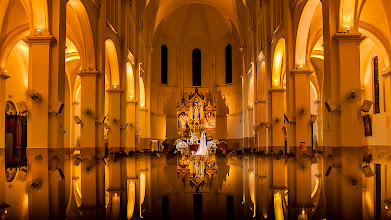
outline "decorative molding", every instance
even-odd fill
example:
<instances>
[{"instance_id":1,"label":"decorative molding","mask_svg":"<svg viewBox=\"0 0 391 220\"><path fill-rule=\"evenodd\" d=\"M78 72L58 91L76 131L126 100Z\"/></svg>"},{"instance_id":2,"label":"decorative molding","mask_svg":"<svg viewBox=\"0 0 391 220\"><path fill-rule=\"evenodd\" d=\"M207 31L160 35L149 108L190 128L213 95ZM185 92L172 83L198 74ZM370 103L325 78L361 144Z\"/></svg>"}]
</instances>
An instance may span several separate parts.
<instances>
[{"instance_id":1,"label":"decorative molding","mask_svg":"<svg viewBox=\"0 0 391 220\"><path fill-rule=\"evenodd\" d=\"M88 69L90 70L85 69L87 70L83 70L79 71L78 75L81 77L86 76L96 76L100 74L100 72L98 72L98 71L91 68Z\"/></svg>"},{"instance_id":2,"label":"decorative molding","mask_svg":"<svg viewBox=\"0 0 391 220\"><path fill-rule=\"evenodd\" d=\"M332 37L339 43L353 43L360 44L366 37L360 33L337 33Z\"/></svg>"},{"instance_id":3,"label":"decorative molding","mask_svg":"<svg viewBox=\"0 0 391 220\"><path fill-rule=\"evenodd\" d=\"M279 88L271 88L270 87L269 92L273 92L271 93L276 92L285 92L286 90L287 89Z\"/></svg>"},{"instance_id":4,"label":"decorative molding","mask_svg":"<svg viewBox=\"0 0 391 220\"><path fill-rule=\"evenodd\" d=\"M292 69L291 72L291 74L296 75L311 75L313 72L313 70L309 69Z\"/></svg>"},{"instance_id":5,"label":"decorative molding","mask_svg":"<svg viewBox=\"0 0 391 220\"><path fill-rule=\"evenodd\" d=\"M28 36L24 39L25 43L29 45L29 46L34 45L52 45L56 43L56 39L51 35L44 36L40 35L36 36Z\"/></svg>"},{"instance_id":6,"label":"decorative molding","mask_svg":"<svg viewBox=\"0 0 391 220\"><path fill-rule=\"evenodd\" d=\"M116 88L109 88L111 89L107 89L106 92L109 94L113 94L120 93L124 92L124 90Z\"/></svg>"}]
</instances>

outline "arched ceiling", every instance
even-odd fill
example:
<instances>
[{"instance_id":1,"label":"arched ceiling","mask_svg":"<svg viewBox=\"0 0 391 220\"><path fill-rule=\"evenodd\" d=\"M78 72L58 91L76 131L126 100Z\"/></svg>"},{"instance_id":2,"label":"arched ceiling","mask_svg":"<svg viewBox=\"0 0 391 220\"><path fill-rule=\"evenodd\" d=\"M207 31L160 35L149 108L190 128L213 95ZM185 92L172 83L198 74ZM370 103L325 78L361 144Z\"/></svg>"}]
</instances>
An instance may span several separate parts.
<instances>
[{"instance_id":1,"label":"arched ceiling","mask_svg":"<svg viewBox=\"0 0 391 220\"><path fill-rule=\"evenodd\" d=\"M148 36L151 41L154 34L161 22L165 19L177 9L183 6L191 4L196 4L207 5L215 8L222 16L227 25L231 28L231 32L235 28L238 34L239 34L239 38L243 39L241 32L246 28L243 28L243 24L246 24L247 18L242 18L238 15L243 14L243 10L248 13L247 5L245 0L182 0L151 0L146 2L144 14L144 24L151 25L146 27Z\"/></svg>"}]
</instances>

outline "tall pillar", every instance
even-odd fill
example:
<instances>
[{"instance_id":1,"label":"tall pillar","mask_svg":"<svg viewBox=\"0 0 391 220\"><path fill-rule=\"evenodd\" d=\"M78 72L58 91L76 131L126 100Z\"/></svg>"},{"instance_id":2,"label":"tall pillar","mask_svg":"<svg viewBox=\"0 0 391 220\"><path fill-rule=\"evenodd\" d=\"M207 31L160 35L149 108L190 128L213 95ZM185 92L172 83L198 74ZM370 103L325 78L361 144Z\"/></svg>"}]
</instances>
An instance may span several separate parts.
<instances>
[{"instance_id":1,"label":"tall pillar","mask_svg":"<svg viewBox=\"0 0 391 220\"><path fill-rule=\"evenodd\" d=\"M310 118L311 120L310 105L310 76L313 71L303 69L297 70L296 69L291 71L295 78L295 100L296 124L295 122L296 128L296 141L295 146L299 147L301 142L305 142L307 147L311 145L311 125ZM308 151L309 154L311 151Z\"/></svg>"},{"instance_id":2,"label":"tall pillar","mask_svg":"<svg viewBox=\"0 0 391 220\"><path fill-rule=\"evenodd\" d=\"M274 88L269 90L271 92L272 110L272 119L271 123L272 129L272 148L273 152L277 153L281 150L285 151L284 150L285 144L284 123L284 97L285 89L278 88Z\"/></svg>"},{"instance_id":3,"label":"tall pillar","mask_svg":"<svg viewBox=\"0 0 391 220\"><path fill-rule=\"evenodd\" d=\"M125 198L126 198L126 193L123 193L123 189L127 189L126 188L122 186L122 158L120 158L116 155L115 154L111 154L108 162L109 174L109 187L107 191L108 191L110 197L109 198L109 206L107 207L109 219L120 219L121 213L121 200Z\"/></svg>"},{"instance_id":4,"label":"tall pillar","mask_svg":"<svg viewBox=\"0 0 391 220\"><path fill-rule=\"evenodd\" d=\"M341 157L340 162L342 170L341 175L341 206L342 204L341 218L346 219L362 219L362 213L355 210L362 210L362 175L363 141L364 133L363 124L361 116L361 96L360 59L360 44L364 37L358 33L338 33L333 36L338 45L339 63L339 70L340 106L341 113L340 122L340 131Z\"/></svg>"},{"instance_id":5,"label":"tall pillar","mask_svg":"<svg viewBox=\"0 0 391 220\"><path fill-rule=\"evenodd\" d=\"M3 172L0 172L0 219L3 219L3 216L5 216L7 211L6 211L9 206L6 202L6 187L5 189L6 184L5 167L5 150L4 148L0 148L0 170Z\"/></svg>"},{"instance_id":6,"label":"tall pillar","mask_svg":"<svg viewBox=\"0 0 391 220\"><path fill-rule=\"evenodd\" d=\"M29 47L29 67L28 88L37 91L41 96L43 100L29 101L26 103L28 107L27 134L27 149L26 153L28 161L32 161L29 167L29 175L27 176L26 183L41 182L41 190L29 193L29 218L34 219L50 219L50 208L49 204L50 198L49 189L51 180L48 171L48 161L49 157L47 149L50 145L49 141L50 137L49 120L50 85L51 65L51 47L56 38L46 33L40 33L33 36L28 36L25 40Z\"/></svg>"},{"instance_id":7,"label":"tall pillar","mask_svg":"<svg viewBox=\"0 0 391 220\"><path fill-rule=\"evenodd\" d=\"M387 72L382 75L384 79L383 78L385 86L384 91L385 97L384 95L385 105L385 109L384 107L387 116L390 117L391 117L391 72ZM386 141L387 145L391 145L391 136L389 135L387 135L387 139ZM391 127L387 128L387 132L385 133L390 134L391 132Z\"/></svg>"},{"instance_id":8,"label":"tall pillar","mask_svg":"<svg viewBox=\"0 0 391 220\"><path fill-rule=\"evenodd\" d=\"M92 147L92 148L96 147L96 118L99 118L99 116L95 115L97 102L96 104L97 83L96 79L99 72L95 71L86 70L78 72L81 79L81 135L80 146L81 148Z\"/></svg>"},{"instance_id":9,"label":"tall pillar","mask_svg":"<svg viewBox=\"0 0 391 220\"><path fill-rule=\"evenodd\" d=\"M39 35L35 36L28 36L25 41L29 46L29 78L28 76L29 84L29 89L33 89L42 95L42 101L27 102L29 114L28 116L27 137L27 148L47 148L49 145L49 122L48 118L49 108L49 98L50 62L50 54L51 46L55 39L50 35Z\"/></svg>"},{"instance_id":10,"label":"tall pillar","mask_svg":"<svg viewBox=\"0 0 391 220\"><path fill-rule=\"evenodd\" d=\"M137 121L136 117L137 103L134 101L127 101L126 105L126 118L127 122L126 122L128 126L127 125L126 136L126 151L135 150L136 150L136 121Z\"/></svg>"},{"instance_id":11,"label":"tall pillar","mask_svg":"<svg viewBox=\"0 0 391 220\"><path fill-rule=\"evenodd\" d=\"M10 76L9 76L4 73L0 72L0 112L3 114L0 114L0 149L4 149L5 147L5 116L4 111L5 113L6 97L6 79L10 78Z\"/></svg>"},{"instance_id":12,"label":"tall pillar","mask_svg":"<svg viewBox=\"0 0 391 220\"><path fill-rule=\"evenodd\" d=\"M108 121L109 126L108 137L108 147L111 149L119 150L121 146L121 107L120 109L121 101L121 93L124 91L120 89L109 89L105 91L108 93L109 104Z\"/></svg>"},{"instance_id":13,"label":"tall pillar","mask_svg":"<svg viewBox=\"0 0 391 220\"><path fill-rule=\"evenodd\" d=\"M266 100L258 100L257 103L257 112L258 116L257 118L258 122L259 123L254 126L258 126L257 132L258 148L256 149L261 150L265 150L266 146L267 146L266 139L266 115ZM264 124L259 124L262 123Z\"/></svg>"},{"instance_id":14,"label":"tall pillar","mask_svg":"<svg viewBox=\"0 0 391 220\"><path fill-rule=\"evenodd\" d=\"M295 69L290 72L294 75L295 88L294 86L295 119L290 119L295 121L294 125L296 131L295 144L290 151L296 153L297 159L288 163L288 185L291 192L290 195L295 194L289 202L294 204L292 209L290 209L289 214L291 218L298 214L302 217L307 215L311 210L312 206L311 199L311 161L308 156L303 156L303 153L312 154L311 143L311 124L310 120L311 116L310 109L310 76L312 71L305 69ZM305 147L301 149L301 143L305 142Z\"/></svg>"},{"instance_id":15,"label":"tall pillar","mask_svg":"<svg viewBox=\"0 0 391 220\"><path fill-rule=\"evenodd\" d=\"M363 142L363 136L364 132L361 114L361 96L360 59L360 43L365 37L358 33L336 33L333 38L337 41L339 56L339 78L341 113L340 125L341 129L341 146L362 146Z\"/></svg>"},{"instance_id":16,"label":"tall pillar","mask_svg":"<svg viewBox=\"0 0 391 220\"><path fill-rule=\"evenodd\" d=\"M81 210L83 219L95 219L103 215L104 217L104 211L103 207L99 207L99 195L96 191L100 188L103 188L98 184L102 184L99 180L102 174L104 176L104 167L95 159L101 157L105 154L103 149L96 148L97 143L96 120L100 115L96 115L97 109L96 97L97 95L97 77L99 72L92 70L84 70L79 72L79 76L81 77L81 134L80 141L81 165L81 195L82 193Z\"/></svg>"}]
</instances>

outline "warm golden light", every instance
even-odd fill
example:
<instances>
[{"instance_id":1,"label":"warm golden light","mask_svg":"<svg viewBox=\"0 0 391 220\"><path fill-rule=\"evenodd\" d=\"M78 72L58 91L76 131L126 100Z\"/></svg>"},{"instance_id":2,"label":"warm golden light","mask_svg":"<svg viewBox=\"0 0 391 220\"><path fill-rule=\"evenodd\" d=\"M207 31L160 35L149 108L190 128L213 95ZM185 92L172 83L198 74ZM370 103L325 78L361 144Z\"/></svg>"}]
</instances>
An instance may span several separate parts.
<instances>
[{"instance_id":1,"label":"warm golden light","mask_svg":"<svg viewBox=\"0 0 391 220\"><path fill-rule=\"evenodd\" d=\"M275 219L278 220L284 220L284 217L282 203L282 199L281 194L277 192L277 193L274 194L274 205Z\"/></svg>"},{"instance_id":2,"label":"warm golden light","mask_svg":"<svg viewBox=\"0 0 391 220\"><path fill-rule=\"evenodd\" d=\"M277 87L281 86L281 77L283 74L282 70L283 71L285 56L285 40L284 38L280 38L276 46L274 54L273 66L272 77L272 81L273 87Z\"/></svg>"},{"instance_id":3,"label":"warm golden light","mask_svg":"<svg viewBox=\"0 0 391 220\"><path fill-rule=\"evenodd\" d=\"M134 86L135 88L134 81L134 75L132 66L130 62L128 62L126 63L127 79L127 97L131 100L133 100L134 96Z\"/></svg>"},{"instance_id":4,"label":"warm golden light","mask_svg":"<svg viewBox=\"0 0 391 220\"><path fill-rule=\"evenodd\" d=\"M110 69L111 84L114 86L115 85L119 85L119 73L118 60L116 48L114 43L111 39L107 39L105 42L105 44L107 55L108 62Z\"/></svg>"},{"instance_id":5,"label":"warm golden light","mask_svg":"<svg viewBox=\"0 0 391 220\"><path fill-rule=\"evenodd\" d=\"M135 206L135 183L132 181L128 181L128 194L127 211L127 219L131 219L133 217Z\"/></svg>"},{"instance_id":6,"label":"warm golden light","mask_svg":"<svg viewBox=\"0 0 391 220\"><path fill-rule=\"evenodd\" d=\"M142 77L140 75L139 79L140 95L140 106L141 108L145 108L145 90L144 81Z\"/></svg>"}]
</instances>

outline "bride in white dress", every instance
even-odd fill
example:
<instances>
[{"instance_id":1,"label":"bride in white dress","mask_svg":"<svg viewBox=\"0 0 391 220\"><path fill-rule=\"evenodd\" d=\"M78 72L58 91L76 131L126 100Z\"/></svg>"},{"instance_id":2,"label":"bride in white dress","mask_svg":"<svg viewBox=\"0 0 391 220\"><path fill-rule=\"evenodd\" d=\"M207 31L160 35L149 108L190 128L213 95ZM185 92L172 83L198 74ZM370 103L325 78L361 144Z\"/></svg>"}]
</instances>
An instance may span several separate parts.
<instances>
[{"instance_id":1,"label":"bride in white dress","mask_svg":"<svg viewBox=\"0 0 391 220\"><path fill-rule=\"evenodd\" d=\"M200 139L200 144L196 153L194 154L197 155L207 155L207 151L206 138L205 133L202 133Z\"/></svg>"}]
</instances>

